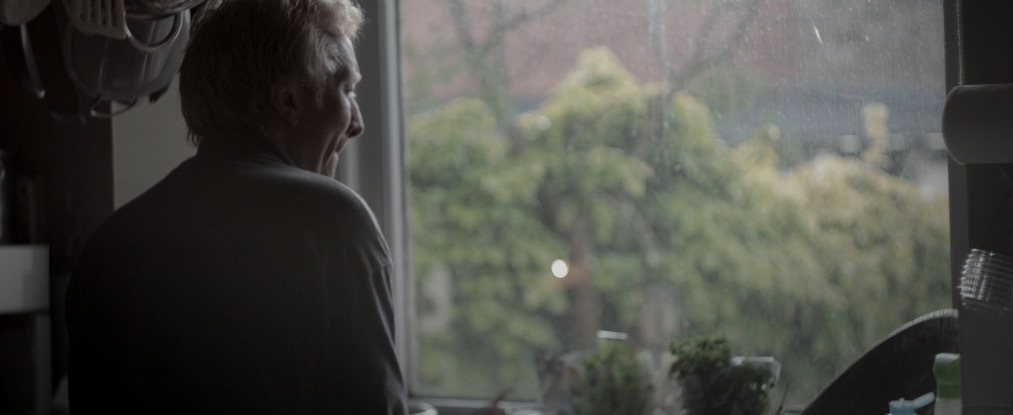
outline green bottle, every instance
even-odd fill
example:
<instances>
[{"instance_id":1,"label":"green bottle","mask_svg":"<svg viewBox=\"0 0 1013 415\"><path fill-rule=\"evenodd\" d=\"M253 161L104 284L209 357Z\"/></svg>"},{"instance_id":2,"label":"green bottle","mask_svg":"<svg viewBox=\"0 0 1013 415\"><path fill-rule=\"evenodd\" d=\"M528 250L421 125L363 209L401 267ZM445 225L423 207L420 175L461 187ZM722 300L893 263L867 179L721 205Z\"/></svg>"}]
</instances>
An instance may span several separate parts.
<instances>
[{"instance_id":1,"label":"green bottle","mask_svg":"<svg viewBox=\"0 0 1013 415\"><path fill-rule=\"evenodd\" d=\"M961 387L959 354L949 353L941 353L936 355L933 369L936 381L936 401L934 407L934 415L960 415L962 411L961 404Z\"/></svg>"}]
</instances>

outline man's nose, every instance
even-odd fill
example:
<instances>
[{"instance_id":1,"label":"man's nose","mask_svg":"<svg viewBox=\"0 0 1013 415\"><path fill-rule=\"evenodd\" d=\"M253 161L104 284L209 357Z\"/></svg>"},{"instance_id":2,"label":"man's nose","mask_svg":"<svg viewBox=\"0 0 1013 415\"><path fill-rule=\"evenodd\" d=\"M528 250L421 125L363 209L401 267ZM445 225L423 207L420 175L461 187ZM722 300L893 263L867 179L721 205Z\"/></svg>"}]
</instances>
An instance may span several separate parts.
<instances>
[{"instance_id":1,"label":"man's nose","mask_svg":"<svg viewBox=\"0 0 1013 415\"><path fill-rule=\"evenodd\" d=\"M363 133L364 129L364 123L362 119L358 104L354 102L352 110L351 119L348 129L347 134L348 138L355 138L359 136Z\"/></svg>"}]
</instances>

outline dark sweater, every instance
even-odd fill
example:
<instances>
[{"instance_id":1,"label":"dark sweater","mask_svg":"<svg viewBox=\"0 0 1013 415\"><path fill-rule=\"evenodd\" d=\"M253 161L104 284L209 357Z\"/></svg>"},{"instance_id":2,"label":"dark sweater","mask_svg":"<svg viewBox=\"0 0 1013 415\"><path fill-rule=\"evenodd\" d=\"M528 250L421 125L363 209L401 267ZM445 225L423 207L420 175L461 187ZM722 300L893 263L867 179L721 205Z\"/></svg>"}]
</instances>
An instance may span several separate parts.
<instances>
[{"instance_id":1,"label":"dark sweater","mask_svg":"<svg viewBox=\"0 0 1013 415\"><path fill-rule=\"evenodd\" d=\"M254 413L405 414L405 391L395 352L389 252L372 214L360 197L338 181L297 168L266 144L235 139L204 141L194 157L184 162L158 184L114 213L93 236L77 263L68 294L70 405L74 413Z\"/></svg>"}]
</instances>

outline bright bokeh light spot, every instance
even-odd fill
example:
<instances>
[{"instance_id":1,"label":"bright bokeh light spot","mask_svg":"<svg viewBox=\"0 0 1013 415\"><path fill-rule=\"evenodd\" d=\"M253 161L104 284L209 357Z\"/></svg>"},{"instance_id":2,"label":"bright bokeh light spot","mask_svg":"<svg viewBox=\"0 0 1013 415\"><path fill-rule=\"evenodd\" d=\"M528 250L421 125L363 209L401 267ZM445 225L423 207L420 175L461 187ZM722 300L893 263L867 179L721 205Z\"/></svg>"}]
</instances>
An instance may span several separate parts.
<instances>
[{"instance_id":1,"label":"bright bokeh light spot","mask_svg":"<svg viewBox=\"0 0 1013 415\"><path fill-rule=\"evenodd\" d=\"M563 278L567 276L569 271L566 262L560 259L552 261L551 268L552 274L557 278Z\"/></svg>"}]
</instances>

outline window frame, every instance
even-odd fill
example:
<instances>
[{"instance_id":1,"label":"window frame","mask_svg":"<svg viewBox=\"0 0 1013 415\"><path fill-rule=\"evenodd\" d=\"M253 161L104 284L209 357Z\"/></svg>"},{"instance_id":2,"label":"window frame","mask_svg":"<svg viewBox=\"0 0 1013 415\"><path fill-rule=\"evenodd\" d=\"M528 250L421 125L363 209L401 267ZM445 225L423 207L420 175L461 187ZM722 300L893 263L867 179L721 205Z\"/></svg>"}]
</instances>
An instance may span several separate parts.
<instances>
[{"instance_id":1,"label":"window frame","mask_svg":"<svg viewBox=\"0 0 1013 415\"><path fill-rule=\"evenodd\" d=\"M401 123L400 64L399 59L398 0L359 1L366 18L356 46L356 55L363 78L359 84L357 100L365 126L364 134L350 143L343 153L336 177L358 192L372 209L388 244L393 262L391 273L394 299L396 347L400 360L402 374L408 385L412 385L410 371L410 316L408 302L410 259L408 229L404 164L405 148Z\"/></svg>"}]
</instances>

